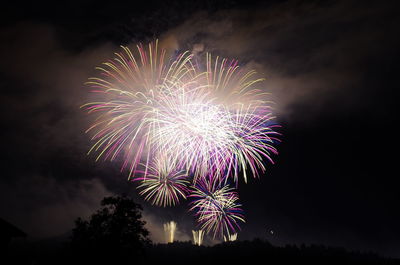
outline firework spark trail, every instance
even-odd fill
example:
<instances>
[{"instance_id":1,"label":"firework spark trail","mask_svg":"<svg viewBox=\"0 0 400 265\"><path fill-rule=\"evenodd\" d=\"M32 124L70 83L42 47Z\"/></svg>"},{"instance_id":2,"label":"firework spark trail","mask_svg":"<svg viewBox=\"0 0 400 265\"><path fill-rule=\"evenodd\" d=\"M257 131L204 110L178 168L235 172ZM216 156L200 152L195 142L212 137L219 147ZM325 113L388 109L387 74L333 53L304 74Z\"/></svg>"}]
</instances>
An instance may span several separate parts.
<instances>
[{"instance_id":1,"label":"firework spark trail","mask_svg":"<svg viewBox=\"0 0 400 265\"><path fill-rule=\"evenodd\" d=\"M196 230L192 230L193 239L193 243L198 246L201 246L203 241L204 233L204 231L200 229L201 230L194 231Z\"/></svg>"},{"instance_id":2,"label":"firework spark trail","mask_svg":"<svg viewBox=\"0 0 400 265\"><path fill-rule=\"evenodd\" d=\"M258 176L258 168L264 173L265 169L263 161L265 159L269 160L272 164L271 154L277 154L277 149L272 145L280 140L276 137L281 135L272 129L280 126L276 125L267 125L275 118L272 114L269 107L256 105L256 106L249 105L245 109L243 106L232 115L233 125L232 130L235 136L234 140L231 146L231 152L229 158L228 175L232 175L237 183L239 173L242 172L245 182L247 182L247 175L246 170L248 165L254 177ZM233 169L233 173L229 171Z\"/></svg>"},{"instance_id":3,"label":"firework spark trail","mask_svg":"<svg viewBox=\"0 0 400 265\"><path fill-rule=\"evenodd\" d=\"M214 237L218 236L229 235L240 229L238 222L245 222L241 206L238 202L238 197L236 192L226 184L221 183L215 178L200 178L193 188L193 191L190 196L193 199L190 210L196 212L197 221L201 225L201 229L206 231L208 233L212 232Z\"/></svg>"},{"instance_id":4,"label":"firework spark trail","mask_svg":"<svg viewBox=\"0 0 400 265\"><path fill-rule=\"evenodd\" d=\"M128 178L139 182L140 194L153 204L159 206L171 206L186 198L189 184L194 186L191 197L195 199L190 210L196 211L198 220L207 233L211 232L215 235L231 234L239 227L238 222L244 222L237 195L227 184L232 179L237 185L240 174L246 183L248 172L255 177L266 170L265 161L273 162L271 158L277 151L274 145L279 141L269 101L264 100L266 93L257 88L262 79L255 78L256 71L245 71L239 67L238 61L223 59L206 54L205 71L201 70L201 66L192 63L192 55L188 52L169 58L165 50L159 50L157 41L148 45L147 49L141 45L137 45L137 54L132 53L127 47L122 47L123 51L115 54L115 58L97 68L101 72L101 77L90 78L87 83L97 97L95 101L82 105L90 113L98 114L95 123L86 131L91 133L94 143L88 153L97 153L96 159L114 160L121 156L123 160L121 170L129 168Z\"/></svg>"},{"instance_id":5,"label":"firework spark trail","mask_svg":"<svg viewBox=\"0 0 400 265\"><path fill-rule=\"evenodd\" d=\"M173 243L174 241L175 234L177 227L177 223L173 221L171 221L169 222L164 224L164 230L166 239L166 243Z\"/></svg>"},{"instance_id":6,"label":"firework spark trail","mask_svg":"<svg viewBox=\"0 0 400 265\"><path fill-rule=\"evenodd\" d=\"M225 236L225 235L223 236L224 240L224 242L235 241L237 240L237 233L234 234Z\"/></svg>"}]
</instances>

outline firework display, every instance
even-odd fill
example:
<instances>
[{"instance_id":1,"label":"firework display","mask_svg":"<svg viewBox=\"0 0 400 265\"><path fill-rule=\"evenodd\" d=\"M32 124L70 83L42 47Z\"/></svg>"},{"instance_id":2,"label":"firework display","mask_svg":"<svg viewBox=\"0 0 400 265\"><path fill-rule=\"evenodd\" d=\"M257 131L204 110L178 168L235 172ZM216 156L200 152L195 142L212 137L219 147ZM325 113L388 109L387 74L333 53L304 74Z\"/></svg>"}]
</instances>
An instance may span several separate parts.
<instances>
[{"instance_id":1,"label":"firework display","mask_svg":"<svg viewBox=\"0 0 400 265\"><path fill-rule=\"evenodd\" d=\"M192 198L190 210L194 211L198 222L202 230L222 238L236 232L244 218L236 191L230 187L229 183L238 185L240 176L247 183L248 173L255 177L266 170L266 161L273 163L271 156L278 153L275 147L279 135L275 130L274 117L264 92L256 87L262 79L255 78L255 71L243 71L236 60L223 59L206 54L204 63L189 52L169 56L166 50L159 49L158 40L145 47L139 44L134 52L126 47L122 47L123 52L115 53L115 58L98 67L101 76L88 79L94 100L82 106L89 112L96 115L95 122L87 131L94 143L88 153L96 153L96 159L111 160L122 159L121 170L128 169L128 179L139 183L140 194L154 205L166 207L178 204L181 199Z\"/></svg>"}]
</instances>

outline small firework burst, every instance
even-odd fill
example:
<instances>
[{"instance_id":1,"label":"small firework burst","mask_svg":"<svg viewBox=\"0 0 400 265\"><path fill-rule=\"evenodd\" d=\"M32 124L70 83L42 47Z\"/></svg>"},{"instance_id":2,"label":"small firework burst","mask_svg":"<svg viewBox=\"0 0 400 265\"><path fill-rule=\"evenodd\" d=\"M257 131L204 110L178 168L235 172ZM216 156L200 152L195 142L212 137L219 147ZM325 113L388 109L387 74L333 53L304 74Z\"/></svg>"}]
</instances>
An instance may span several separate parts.
<instances>
[{"instance_id":1,"label":"small firework burst","mask_svg":"<svg viewBox=\"0 0 400 265\"><path fill-rule=\"evenodd\" d=\"M154 164L149 165L146 169L147 171L144 177L140 177L133 179L141 181L141 184L137 188L142 189L139 194L144 196L145 200L149 201L154 205L166 207L167 206L172 206L178 204L180 198L186 199L186 195L188 191L187 187L189 184L186 171L178 168L171 162L162 156L161 157L154 159Z\"/></svg>"},{"instance_id":2,"label":"small firework burst","mask_svg":"<svg viewBox=\"0 0 400 265\"><path fill-rule=\"evenodd\" d=\"M190 196L193 199L190 210L195 211L195 215L202 229L208 233L212 233L214 237L228 235L235 233L236 229L240 229L239 222L245 222L243 212L241 206L238 202L238 196L234 189L229 187L229 185L221 183L214 178L209 178L200 178L196 183Z\"/></svg>"}]
</instances>

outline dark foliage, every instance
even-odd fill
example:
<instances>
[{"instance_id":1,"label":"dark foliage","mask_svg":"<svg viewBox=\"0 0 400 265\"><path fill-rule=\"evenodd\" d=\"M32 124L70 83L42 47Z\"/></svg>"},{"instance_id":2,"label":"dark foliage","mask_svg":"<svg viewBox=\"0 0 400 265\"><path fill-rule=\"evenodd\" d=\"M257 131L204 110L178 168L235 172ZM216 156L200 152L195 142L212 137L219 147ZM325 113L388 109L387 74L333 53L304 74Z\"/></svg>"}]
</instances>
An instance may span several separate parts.
<instances>
[{"instance_id":1,"label":"dark foliage","mask_svg":"<svg viewBox=\"0 0 400 265\"><path fill-rule=\"evenodd\" d=\"M173 264L177 265L182 264L188 265L205 264L259 264L278 265L283 264L332 265L357 265L361 264L372 265L384 264L391 265L400 265L400 260L396 259L385 258L373 253L350 252L343 248L329 247L318 245L304 246L288 245L284 247L277 247L272 245L267 241L256 239L252 241L240 241L220 244L213 246L196 246L189 242L175 242L171 244L149 244L145 246L145 252L138 253L133 249L125 249L123 253L116 248L104 249L105 248L92 249L90 253L81 253L81 255L59 242L54 241L30 243L14 247L14 264L63 264L138 264Z\"/></svg>"},{"instance_id":2,"label":"dark foliage","mask_svg":"<svg viewBox=\"0 0 400 265\"><path fill-rule=\"evenodd\" d=\"M400 260L391 259L387 259L373 253L350 252L342 248L328 247L320 245L303 246L288 245L284 247L277 247L272 245L267 241L256 239L252 241L239 241L220 244L210 247L201 247L195 246L189 242L178 242L166 245L165 244L153 245L148 251L147 264L189 264L193 265L198 264L241 264L245 265L250 264L292 264L322 265L362 264L400 264Z\"/></svg>"},{"instance_id":3,"label":"dark foliage","mask_svg":"<svg viewBox=\"0 0 400 265\"><path fill-rule=\"evenodd\" d=\"M124 196L118 196L114 197L106 197L101 201L102 208L92 215L88 221L78 218L75 223L75 227L72 232L71 247L72 254L79 258L102 261L131 258L136 259L143 256L145 247L150 243L148 230L144 227L145 223L142 219L142 207L129 198Z\"/></svg>"}]
</instances>

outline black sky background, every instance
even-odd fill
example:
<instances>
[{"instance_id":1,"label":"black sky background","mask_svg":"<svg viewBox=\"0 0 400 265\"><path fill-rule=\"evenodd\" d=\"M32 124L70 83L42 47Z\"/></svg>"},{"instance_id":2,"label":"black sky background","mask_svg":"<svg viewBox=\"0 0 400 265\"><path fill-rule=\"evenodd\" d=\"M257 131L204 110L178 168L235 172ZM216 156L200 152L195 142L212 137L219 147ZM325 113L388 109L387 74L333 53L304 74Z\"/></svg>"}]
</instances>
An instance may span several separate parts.
<instances>
[{"instance_id":1,"label":"black sky background","mask_svg":"<svg viewBox=\"0 0 400 265\"><path fill-rule=\"evenodd\" d=\"M342 246L351 249L372 250L390 256L400 257L400 230L398 160L398 107L399 11L395 1L265 1L196 1L148 1L123 3L116 1L101 5L98 1L71 1L67 3L41 3L27 4L15 2L2 7L0 34L1 135L3 151L1 155L2 170L0 182L0 216L18 226L34 238L51 237L67 234L77 216L87 216L97 208L101 198L107 195L127 193L145 206L145 216L155 241L161 241L163 221L176 220L180 229L178 239L188 240L194 224L185 204L173 209L154 208L138 197L134 185L126 182L126 172L120 173L118 163L96 163L85 154L90 145L89 137L83 133L90 120L79 107L88 97L83 82L94 73L94 67L112 56L120 44L128 45L160 38L164 43L179 50L201 48L195 51L200 56L205 51L239 59L243 66L254 68L267 77L264 87L273 93L283 141L278 147L280 154L265 176L238 186L247 221L239 235L239 239L266 238L275 244L312 243Z\"/></svg>"}]
</instances>

